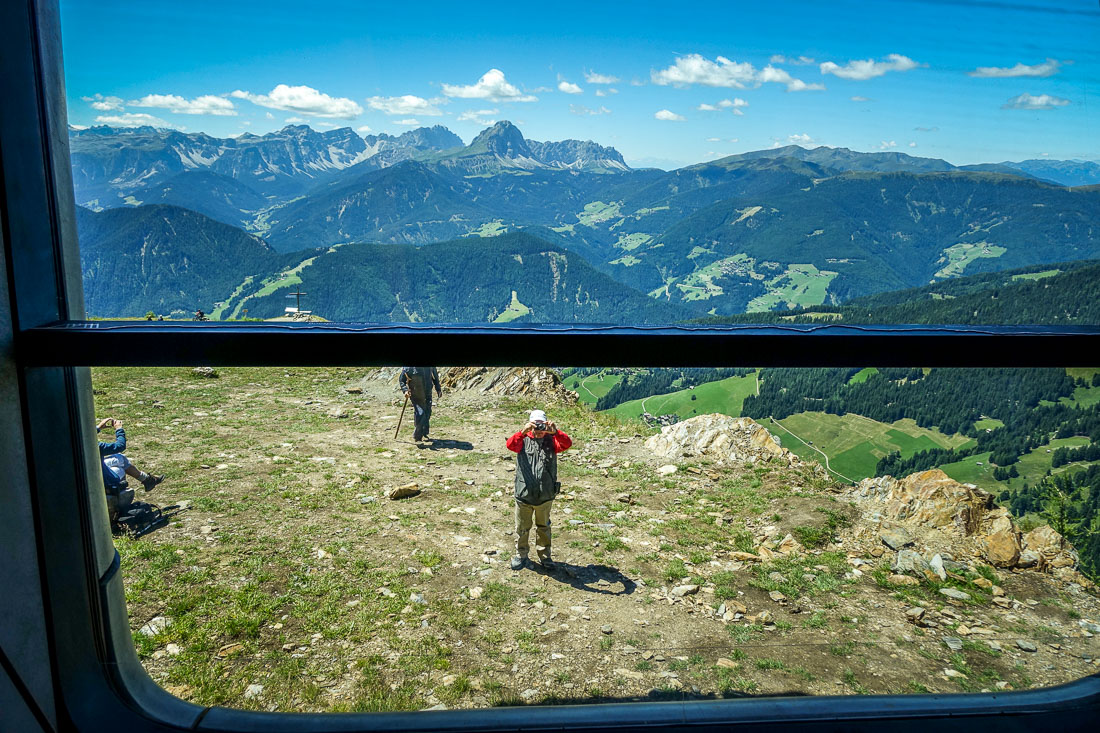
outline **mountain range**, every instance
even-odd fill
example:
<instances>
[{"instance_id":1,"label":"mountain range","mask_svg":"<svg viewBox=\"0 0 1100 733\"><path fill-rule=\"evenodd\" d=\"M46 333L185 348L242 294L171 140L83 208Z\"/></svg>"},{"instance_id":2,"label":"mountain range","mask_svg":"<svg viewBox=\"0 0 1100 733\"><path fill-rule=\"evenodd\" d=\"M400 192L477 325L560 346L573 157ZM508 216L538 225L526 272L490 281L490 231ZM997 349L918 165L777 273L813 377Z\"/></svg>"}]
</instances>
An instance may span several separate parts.
<instances>
[{"instance_id":1,"label":"mountain range","mask_svg":"<svg viewBox=\"0 0 1100 733\"><path fill-rule=\"evenodd\" d=\"M216 295L206 286L201 295L227 304L249 295L250 284L292 284L281 272L310 259L310 278L339 260L353 288L339 288L337 274L313 287L354 299L394 275L369 260L430 272L434 264L410 245L449 242L435 251L449 263L435 289L410 281L393 291L406 300L351 308L332 303L332 318L492 320L506 311L516 318L655 322L659 320L812 306L984 272L1100 256L1100 186L1059 186L1052 177L1088 178L1090 164L1072 161L1031 161L959 167L938 159L820 147L810 150L796 146L746 153L672 171L629 168L617 150L589 141L527 141L518 128L505 120L482 131L468 146L444 127L422 128L396 136L359 136L348 128L323 132L296 125L268 135L221 139L166 130L93 128L70 132L77 203L112 214L110 220L82 214L81 235L93 256L84 269L90 274L112 246L120 256L132 250L144 220L155 246L141 249L143 272L160 272L155 263L172 261L165 227L193 231L206 248L180 242L180 264L166 269L186 283L204 254L248 263L224 267L216 281L232 288ZM492 293L466 311L443 304L445 286L475 281L457 265L456 246L473 262L524 254L501 250L490 237L520 231L526 244L566 257L581 289L569 303L611 302L608 282L621 289L623 313L583 306L565 311L532 308L526 301L550 293L543 280L558 275L543 267L508 274L537 281L538 293L515 292L521 307L511 305L513 287L478 282ZM94 313L120 315L146 301L88 297ZM150 309L181 310L167 288ZM246 253L245 240L262 247L265 254ZM182 220L174 206L201 216ZM189 285L175 290L198 297Z\"/></svg>"}]
</instances>

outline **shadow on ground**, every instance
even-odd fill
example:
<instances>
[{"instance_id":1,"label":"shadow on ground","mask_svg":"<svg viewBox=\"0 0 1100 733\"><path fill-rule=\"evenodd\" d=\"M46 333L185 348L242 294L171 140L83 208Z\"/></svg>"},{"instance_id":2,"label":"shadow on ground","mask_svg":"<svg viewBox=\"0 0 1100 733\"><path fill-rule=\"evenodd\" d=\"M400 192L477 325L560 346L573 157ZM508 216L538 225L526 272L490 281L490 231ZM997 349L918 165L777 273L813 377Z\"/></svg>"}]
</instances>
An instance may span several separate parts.
<instances>
[{"instance_id":1,"label":"shadow on ground","mask_svg":"<svg viewBox=\"0 0 1100 733\"><path fill-rule=\"evenodd\" d=\"M473 444L467 441L451 440L446 439L438 440L428 439L429 443L418 443L416 444L419 449L439 450L450 449L468 451L473 449Z\"/></svg>"},{"instance_id":2,"label":"shadow on ground","mask_svg":"<svg viewBox=\"0 0 1100 733\"><path fill-rule=\"evenodd\" d=\"M607 595L628 595L633 593L636 587L635 582L623 574L619 569L605 565L591 564L582 566L556 561L554 571L548 571L539 564L532 565L534 570L553 579L567 584L578 590Z\"/></svg>"}]
</instances>

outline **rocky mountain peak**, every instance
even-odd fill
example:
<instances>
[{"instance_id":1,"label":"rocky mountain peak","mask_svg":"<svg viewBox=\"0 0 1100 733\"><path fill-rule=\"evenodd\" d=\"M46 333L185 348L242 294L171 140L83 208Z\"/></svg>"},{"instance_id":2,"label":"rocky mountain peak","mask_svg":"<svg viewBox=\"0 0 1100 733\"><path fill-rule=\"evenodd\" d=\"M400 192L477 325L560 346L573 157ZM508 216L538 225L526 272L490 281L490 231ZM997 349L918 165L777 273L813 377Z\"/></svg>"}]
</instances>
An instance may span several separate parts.
<instances>
[{"instance_id":1,"label":"rocky mountain peak","mask_svg":"<svg viewBox=\"0 0 1100 733\"><path fill-rule=\"evenodd\" d=\"M447 128L441 125L436 125L431 127L422 127L404 133L396 139L399 144L423 150L446 150L464 146L462 139Z\"/></svg>"},{"instance_id":2,"label":"rocky mountain peak","mask_svg":"<svg viewBox=\"0 0 1100 733\"><path fill-rule=\"evenodd\" d=\"M483 131L476 137L470 147L476 147L482 145L491 153L504 158L532 157L531 149L519 129L511 122L504 120L497 123Z\"/></svg>"}]
</instances>

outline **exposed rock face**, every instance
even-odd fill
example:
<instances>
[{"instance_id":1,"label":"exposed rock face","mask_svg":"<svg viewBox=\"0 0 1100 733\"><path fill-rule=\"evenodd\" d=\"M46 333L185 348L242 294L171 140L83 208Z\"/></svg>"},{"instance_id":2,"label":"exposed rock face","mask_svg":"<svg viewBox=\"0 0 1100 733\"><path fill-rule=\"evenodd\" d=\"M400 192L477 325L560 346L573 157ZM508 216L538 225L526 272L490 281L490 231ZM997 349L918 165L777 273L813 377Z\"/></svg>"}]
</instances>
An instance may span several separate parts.
<instances>
[{"instance_id":1,"label":"exposed rock face","mask_svg":"<svg viewBox=\"0 0 1100 733\"><path fill-rule=\"evenodd\" d=\"M1028 553L1027 561L1031 561L1041 569L1056 569L1076 566L1078 558L1077 553L1059 533L1049 526L1045 525L1034 529L1023 536L1023 554Z\"/></svg>"},{"instance_id":2,"label":"exposed rock face","mask_svg":"<svg viewBox=\"0 0 1100 733\"><path fill-rule=\"evenodd\" d=\"M541 367L452 367L441 371L441 382L445 389L460 390L474 390L502 395L531 397L539 400L556 403L573 404L577 402L577 394L565 388L558 373L552 369Z\"/></svg>"},{"instance_id":3,"label":"exposed rock face","mask_svg":"<svg viewBox=\"0 0 1100 733\"><path fill-rule=\"evenodd\" d=\"M499 395L528 397L550 404L576 404L578 395L564 386L560 376L555 370L543 367L439 367L440 381L444 389L450 391L470 390ZM363 381L383 380L397 387L400 367L386 367L368 372Z\"/></svg>"},{"instance_id":4,"label":"exposed rock face","mask_svg":"<svg viewBox=\"0 0 1100 733\"><path fill-rule=\"evenodd\" d=\"M926 548L973 555L997 568L1033 568L1055 573L1058 577L1085 585L1090 584L1076 571L1077 554L1065 539L1049 526L1040 527L1022 536L1008 510L995 504L993 495L972 485L956 482L937 468L898 479L889 476L864 479L852 489L851 495L864 506L867 518L875 523L889 525L880 535L890 536L899 529L920 527L919 539ZM909 554L920 560L918 553L902 550L896 565L920 565ZM902 563L902 554L913 563Z\"/></svg>"},{"instance_id":5,"label":"exposed rock face","mask_svg":"<svg viewBox=\"0 0 1100 733\"><path fill-rule=\"evenodd\" d=\"M738 462L753 463L775 459L781 460L791 466L816 465L803 463L797 455L782 447L778 439L751 418L734 418L719 414L710 414L696 417L663 428L661 433L648 439L645 444L655 457L669 459L685 457L704 456L724 462Z\"/></svg>"}]
</instances>

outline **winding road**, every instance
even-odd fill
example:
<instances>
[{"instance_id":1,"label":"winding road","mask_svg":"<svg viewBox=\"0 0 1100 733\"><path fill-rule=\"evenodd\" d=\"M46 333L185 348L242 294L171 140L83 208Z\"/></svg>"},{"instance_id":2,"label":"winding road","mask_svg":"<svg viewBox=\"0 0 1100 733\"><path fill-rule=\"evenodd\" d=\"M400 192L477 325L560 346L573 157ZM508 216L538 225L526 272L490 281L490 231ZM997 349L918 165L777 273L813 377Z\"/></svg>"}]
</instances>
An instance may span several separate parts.
<instances>
[{"instance_id":1,"label":"winding road","mask_svg":"<svg viewBox=\"0 0 1100 733\"><path fill-rule=\"evenodd\" d=\"M793 437L820 454L824 459L824 464L827 470L832 473L853 484L857 483L856 481L831 468L829 464L829 457L825 453L815 446L809 443L794 433L784 426L776 419L769 417L772 423L780 427Z\"/></svg>"}]
</instances>

